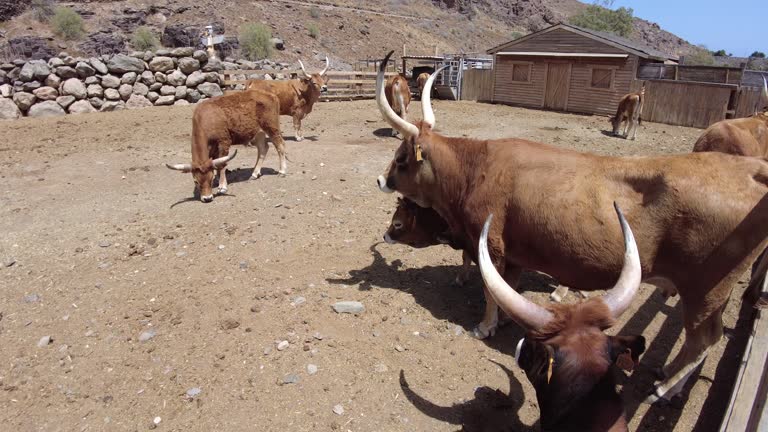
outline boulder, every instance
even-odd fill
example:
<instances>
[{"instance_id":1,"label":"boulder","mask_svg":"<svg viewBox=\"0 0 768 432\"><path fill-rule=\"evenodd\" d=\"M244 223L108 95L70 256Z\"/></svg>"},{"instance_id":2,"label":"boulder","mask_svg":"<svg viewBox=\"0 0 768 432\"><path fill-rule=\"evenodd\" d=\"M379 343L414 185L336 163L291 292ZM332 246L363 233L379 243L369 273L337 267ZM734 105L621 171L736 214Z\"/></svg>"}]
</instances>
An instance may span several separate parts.
<instances>
[{"instance_id":1,"label":"boulder","mask_svg":"<svg viewBox=\"0 0 768 432\"><path fill-rule=\"evenodd\" d=\"M43 81L51 72L51 71L46 61L42 60L31 60L23 65L19 74L19 79L24 82L28 82L34 80L38 80Z\"/></svg>"},{"instance_id":2,"label":"boulder","mask_svg":"<svg viewBox=\"0 0 768 432\"><path fill-rule=\"evenodd\" d=\"M122 101L106 101L102 106L100 110L101 112L105 112L120 111L126 109L126 104Z\"/></svg>"},{"instance_id":3,"label":"boulder","mask_svg":"<svg viewBox=\"0 0 768 432\"><path fill-rule=\"evenodd\" d=\"M34 105L29 109L28 114L29 117L37 118L59 116L65 115L66 113L60 104L54 101L44 101Z\"/></svg>"},{"instance_id":4,"label":"boulder","mask_svg":"<svg viewBox=\"0 0 768 432\"><path fill-rule=\"evenodd\" d=\"M140 79L142 83L148 86L152 85L156 82L154 74L150 71L146 71L141 74L141 75Z\"/></svg>"},{"instance_id":5,"label":"boulder","mask_svg":"<svg viewBox=\"0 0 768 432\"><path fill-rule=\"evenodd\" d=\"M61 107L66 109L68 107L76 101L76 99L72 96L61 96L56 99L56 101Z\"/></svg>"},{"instance_id":6,"label":"boulder","mask_svg":"<svg viewBox=\"0 0 768 432\"><path fill-rule=\"evenodd\" d=\"M168 85L178 86L185 85L186 80L187 76L181 71L175 70L170 74L166 76Z\"/></svg>"},{"instance_id":7,"label":"boulder","mask_svg":"<svg viewBox=\"0 0 768 432\"><path fill-rule=\"evenodd\" d=\"M175 66L173 58L169 57L162 56L158 56L153 58L149 63L149 70L153 72L167 72L173 70Z\"/></svg>"},{"instance_id":8,"label":"boulder","mask_svg":"<svg viewBox=\"0 0 768 432\"><path fill-rule=\"evenodd\" d=\"M202 68L203 73L204 72L217 72L223 70L223 65L221 61L219 59L215 58L210 58Z\"/></svg>"},{"instance_id":9,"label":"boulder","mask_svg":"<svg viewBox=\"0 0 768 432\"><path fill-rule=\"evenodd\" d=\"M180 87L176 87L175 97L177 100L186 98L188 90L186 86L178 86Z\"/></svg>"},{"instance_id":10,"label":"boulder","mask_svg":"<svg viewBox=\"0 0 768 432\"><path fill-rule=\"evenodd\" d=\"M96 84L92 84L87 87L87 96L90 98L102 98L104 95L104 90L100 85Z\"/></svg>"},{"instance_id":11,"label":"boulder","mask_svg":"<svg viewBox=\"0 0 768 432\"><path fill-rule=\"evenodd\" d=\"M99 84L100 82L100 80L96 75L88 77L84 80L85 85Z\"/></svg>"},{"instance_id":12,"label":"boulder","mask_svg":"<svg viewBox=\"0 0 768 432\"><path fill-rule=\"evenodd\" d=\"M175 95L177 89L173 86L165 85L160 88L160 94L164 96L169 95Z\"/></svg>"},{"instance_id":13,"label":"boulder","mask_svg":"<svg viewBox=\"0 0 768 432\"><path fill-rule=\"evenodd\" d=\"M190 57L194 54L195 50L194 48L190 47L178 47L180 48L176 48L171 51L171 55L175 57Z\"/></svg>"},{"instance_id":14,"label":"boulder","mask_svg":"<svg viewBox=\"0 0 768 432\"><path fill-rule=\"evenodd\" d=\"M58 92L55 88L46 86L47 87L42 87L33 91L33 94L40 100L46 101L50 100L54 100L59 96Z\"/></svg>"},{"instance_id":15,"label":"boulder","mask_svg":"<svg viewBox=\"0 0 768 432\"><path fill-rule=\"evenodd\" d=\"M74 96L77 100L86 98L87 94L87 90L83 82L76 78L72 78L65 81L62 85L60 91L62 95L69 95Z\"/></svg>"},{"instance_id":16,"label":"boulder","mask_svg":"<svg viewBox=\"0 0 768 432\"><path fill-rule=\"evenodd\" d=\"M206 82L212 83L216 83L218 84L220 80L219 74L214 72L212 72L206 74Z\"/></svg>"},{"instance_id":17,"label":"boulder","mask_svg":"<svg viewBox=\"0 0 768 432\"><path fill-rule=\"evenodd\" d=\"M71 67L75 67L77 63L77 61L74 57L70 56L64 56L66 57L62 57L62 59L65 65Z\"/></svg>"},{"instance_id":18,"label":"boulder","mask_svg":"<svg viewBox=\"0 0 768 432\"><path fill-rule=\"evenodd\" d=\"M42 84L38 81L32 81L24 83L21 87L21 91L29 92L33 92L33 91L42 87Z\"/></svg>"},{"instance_id":19,"label":"boulder","mask_svg":"<svg viewBox=\"0 0 768 432\"><path fill-rule=\"evenodd\" d=\"M206 81L206 75L199 71L195 71L190 74L187 78L185 83L187 87L196 87L202 83Z\"/></svg>"},{"instance_id":20,"label":"boulder","mask_svg":"<svg viewBox=\"0 0 768 432\"><path fill-rule=\"evenodd\" d=\"M5 98L0 98L0 120L8 120L17 119L22 116L22 114L17 105L11 99Z\"/></svg>"},{"instance_id":21,"label":"boulder","mask_svg":"<svg viewBox=\"0 0 768 432\"><path fill-rule=\"evenodd\" d=\"M166 75L164 73L160 72L156 72L154 76L156 81L157 82L162 84L166 83L167 79Z\"/></svg>"},{"instance_id":22,"label":"boulder","mask_svg":"<svg viewBox=\"0 0 768 432\"><path fill-rule=\"evenodd\" d=\"M154 53L150 51L146 51L144 54L143 58L145 62L150 62L155 56L155 54Z\"/></svg>"},{"instance_id":23,"label":"boulder","mask_svg":"<svg viewBox=\"0 0 768 432\"><path fill-rule=\"evenodd\" d=\"M0 97L9 98L12 96L13 92L13 88L12 86L8 84L3 84L5 85L0 85Z\"/></svg>"},{"instance_id":24,"label":"boulder","mask_svg":"<svg viewBox=\"0 0 768 432\"><path fill-rule=\"evenodd\" d=\"M139 95L131 95L125 105L127 109L134 109L148 107L153 105L146 97Z\"/></svg>"},{"instance_id":25,"label":"boulder","mask_svg":"<svg viewBox=\"0 0 768 432\"><path fill-rule=\"evenodd\" d=\"M130 72L126 73L122 76L121 81L122 84L126 84L133 85L136 81L138 75L134 72Z\"/></svg>"},{"instance_id":26,"label":"boulder","mask_svg":"<svg viewBox=\"0 0 768 432\"><path fill-rule=\"evenodd\" d=\"M188 90L186 100L190 102L191 103L197 103L202 97L200 93L196 90Z\"/></svg>"},{"instance_id":27,"label":"boulder","mask_svg":"<svg viewBox=\"0 0 768 432\"><path fill-rule=\"evenodd\" d=\"M107 100L114 101L122 99L118 91L112 88L108 88L104 91L104 95Z\"/></svg>"},{"instance_id":28,"label":"boulder","mask_svg":"<svg viewBox=\"0 0 768 432\"><path fill-rule=\"evenodd\" d=\"M157 82L149 86L149 90L151 91L158 92L163 86L163 84Z\"/></svg>"},{"instance_id":29,"label":"boulder","mask_svg":"<svg viewBox=\"0 0 768 432\"><path fill-rule=\"evenodd\" d=\"M89 34L86 40L78 45L79 51L95 54L95 53L108 54L119 54L125 49L126 39L121 33L113 30L101 30L101 31ZM82 13L83 9L79 9L78 12Z\"/></svg>"},{"instance_id":30,"label":"boulder","mask_svg":"<svg viewBox=\"0 0 768 432\"><path fill-rule=\"evenodd\" d=\"M32 59L47 59L55 56L56 52L51 46L47 38L34 36L22 36L17 38L7 39L7 46L4 47L5 52L16 53L23 54L25 58ZM19 4L24 5L25 1L14 1L5 1L0 3L0 10L10 5ZM28 28L25 24L23 28ZM5 39L5 33L2 38Z\"/></svg>"},{"instance_id":31,"label":"boulder","mask_svg":"<svg viewBox=\"0 0 768 432\"><path fill-rule=\"evenodd\" d=\"M23 92L17 92L13 94L13 102L15 102L19 109L26 112L28 110L29 110L36 100L36 96L34 94Z\"/></svg>"},{"instance_id":32,"label":"boulder","mask_svg":"<svg viewBox=\"0 0 768 432\"><path fill-rule=\"evenodd\" d=\"M175 102L175 97L172 95L168 96L160 96L154 103L155 106L164 106L171 105Z\"/></svg>"},{"instance_id":33,"label":"boulder","mask_svg":"<svg viewBox=\"0 0 768 432\"><path fill-rule=\"evenodd\" d=\"M134 84L133 89L133 94L142 95L142 96L146 96L149 91L149 87L144 84L140 82L138 82Z\"/></svg>"},{"instance_id":34,"label":"boulder","mask_svg":"<svg viewBox=\"0 0 768 432\"><path fill-rule=\"evenodd\" d=\"M82 79L95 75L96 71L88 63L81 61L76 64L75 69L79 77Z\"/></svg>"},{"instance_id":35,"label":"boulder","mask_svg":"<svg viewBox=\"0 0 768 432\"><path fill-rule=\"evenodd\" d=\"M274 47L276 49L280 51L285 50L285 44L283 40L279 38L272 38L271 37L270 42Z\"/></svg>"},{"instance_id":36,"label":"boulder","mask_svg":"<svg viewBox=\"0 0 768 432\"><path fill-rule=\"evenodd\" d=\"M107 64L108 72L116 74L123 74L129 72L142 73L145 68L143 60L132 57L122 54L117 54L110 59Z\"/></svg>"},{"instance_id":37,"label":"boulder","mask_svg":"<svg viewBox=\"0 0 768 432\"><path fill-rule=\"evenodd\" d=\"M95 69L97 73L101 75L105 75L108 73L108 69L105 63L104 63L99 59L95 57L93 57L89 59L91 66Z\"/></svg>"},{"instance_id":38,"label":"boulder","mask_svg":"<svg viewBox=\"0 0 768 432\"><path fill-rule=\"evenodd\" d=\"M113 75L104 75L101 80L101 85L106 88L117 89L121 84L121 80L115 76Z\"/></svg>"},{"instance_id":39,"label":"boulder","mask_svg":"<svg viewBox=\"0 0 768 432\"><path fill-rule=\"evenodd\" d=\"M200 93L208 97L214 97L223 95L222 91L218 84L212 83L205 83L198 86L197 89Z\"/></svg>"},{"instance_id":40,"label":"boulder","mask_svg":"<svg viewBox=\"0 0 768 432\"><path fill-rule=\"evenodd\" d=\"M161 48L157 50L156 50L155 54L156 56L169 57L171 54L171 50L166 48Z\"/></svg>"},{"instance_id":41,"label":"boulder","mask_svg":"<svg viewBox=\"0 0 768 432\"><path fill-rule=\"evenodd\" d=\"M88 99L88 100L95 109L100 110L103 105L105 102L105 100L101 98L95 97L93 97Z\"/></svg>"},{"instance_id":42,"label":"boulder","mask_svg":"<svg viewBox=\"0 0 768 432\"><path fill-rule=\"evenodd\" d=\"M118 89L118 91L120 95L122 100L126 101L130 98L133 93L133 86L128 84L122 84Z\"/></svg>"},{"instance_id":43,"label":"boulder","mask_svg":"<svg viewBox=\"0 0 768 432\"><path fill-rule=\"evenodd\" d=\"M55 68L66 65L65 64L64 62L61 58L56 57L50 58L48 62L48 66L51 68Z\"/></svg>"},{"instance_id":44,"label":"boulder","mask_svg":"<svg viewBox=\"0 0 768 432\"><path fill-rule=\"evenodd\" d=\"M146 96L149 101L153 103L161 96L158 93L154 92L149 92Z\"/></svg>"},{"instance_id":45,"label":"boulder","mask_svg":"<svg viewBox=\"0 0 768 432\"><path fill-rule=\"evenodd\" d=\"M200 69L200 62L190 57L184 57L179 60L178 65L179 70L185 74L189 74Z\"/></svg>"},{"instance_id":46,"label":"boulder","mask_svg":"<svg viewBox=\"0 0 768 432\"><path fill-rule=\"evenodd\" d=\"M206 51L202 50L197 50L193 53L192 57L200 63L204 63L208 61L208 55Z\"/></svg>"},{"instance_id":47,"label":"boulder","mask_svg":"<svg viewBox=\"0 0 768 432\"><path fill-rule=\"evenodd\" d=\"M183 99L179 99L181 100L177 100L172 104L175 106L182 106L189 105L191 104L187 101Z\"/></svg>"},{"instance_id":48,"label":"boulder","mask_svg":"<svg viewBox=\"0 0 768 432\"><path fill-rule=\"evenodd\" d=\"M87 113L96 112L96 109L92 106L90 102L86 100L81 100L72 104L68 109L69 113L74 114L82 114Z\"/></svg>"},{"instance_id":49,"label":"boulder","mask_svg":"<svg viewBox=\"0 0 768 432\"><path fill-rule=\"evenodd\" d=\"M56 68L55 72L60 78L65 80L77 77L77 72L74 68L67 66L62 66L57 68Z\"/></svg>"},{"instance_id":50,"label":"boulder","mask_svg":"<svg viewBox=\"0 0 768 432\"><path fill-rule=\"evenodd\" d=\"M232 62L231 62L226 61L222 63L224 69L227 70L238 70L240 69L240 65L237 64Z\"/></svg>"}]
</instances>

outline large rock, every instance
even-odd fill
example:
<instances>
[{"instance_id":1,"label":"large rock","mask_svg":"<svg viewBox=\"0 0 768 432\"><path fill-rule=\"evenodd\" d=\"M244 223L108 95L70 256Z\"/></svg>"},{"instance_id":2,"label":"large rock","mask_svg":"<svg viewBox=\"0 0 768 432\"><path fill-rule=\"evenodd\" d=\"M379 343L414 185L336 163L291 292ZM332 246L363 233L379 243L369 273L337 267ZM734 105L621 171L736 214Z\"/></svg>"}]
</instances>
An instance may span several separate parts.
<instances>
[{"instance_id":1,"label":"large rock","mask_svg":"<svg viewBox=\"0 0 768 432\"><path fill-rule=\"evenodd\" d=\"M96 75L88 77L84 80L84 82L86 86L94 84L100 84L100 80Z\"/></svg>"},{"instance_id":2,"label":"large rock","mask_svg":"<svg viewBox=\"0 0 768 432\"><path fill-rule=\"evenodd\" d=\"M180 71L174 70L171 74L167 75L167 82L169 85L178 86L185 85L186 80L187 76Z\"/></svg>"},{"instance_id":3,"label":"large rock","mask_svg":"<svg viewBox=\"0 0 768 432\"><path fill-rule=\"evenodd\" d=\"M130 98L133 93L133 86L128 84L122 84L118 89L118 91L120 95L122 100L126 101Z\"/></svg>"},{"instance_id":4,"label":"large rock","mask_svg":"<svg viewBox=\"0 0 768 432\"><path fill-rule=\"evenodd\" d=\"M171 105L175 102L175 97L172 95L168 96L161 96L155 101L154 105L159 106L164 106Z\"/></svg>"},{"instance_id":5,"label":"large rock","mask_svg":"<svg viewBox=\"0 0 768 432\"><path fill-rule=\"evenodd\" d=\"M276 49L280 51L285 50L285 44L283 40L279 38L272 38L271 37L270 42L274 47Z\"/></svg>"},{"instance_id":6,"label":"large rock","mask_svg":"<svg viewBox=\"0 0 768 432\"><path fill-rule=\"evenodd\" d=\"M122 52L125 47L126 39L120 32L116 32L112 30L101 30L101 31L94 33L88 35L87 39L78 46L79 50L92 55L98 53L103 55L108 54L117 54Z\"/></svg>"},{"instance_id":7,"label":"large rock","mask_svg":"<svg viewBox=\"0 0 768 432\"><path fill-rule=\"evenodd\" d=\"M23 83L21 90L27 92L33 92L33 91L42 87L42 84L38 81L31 81L29 82Z\"/></svg>"},{"instance_id":8,"label":"large rock","mask_svg":"<svg viewBox=\"0 0 768 432\"><path fill-rule=\"evenodd\" d=\"M61 58L57 57L53 57L48 60L48 66L51 68L55 68L66 65L65 64L64 62Z\"/></svg>"},{"instance_id":9,"label":"large rock","mask_svg":"<svg viewBox=\"0 0 768 432\"><path fill-rule=\"evenodd\" d=\"M186 57L179 60L178 65L179 70L185 74L189 74L200 69L200 62L190 57Z\"/></svg>"},{"instance_id":10,"label":"large rock","mask_svg":"<svg viewBox=\"0 0 768 432\"><path fill-rule=\"evenodd\" d=\"M172 57L158 56L153 58L149 63L149 70L153 72L167 72L176 68Z\"/></svg>"},{"instance_id":11,"label":"large rock","mask_svg":"<svg viewBox=\"0 0 768 432\"><path fill-rule=\"evenodd\" d=\"M141 75L140 79L142 83L148 86L152 85L156 82L154 74L150 71L144 71Z\"/></svg>"},{"instance_id":12,"label":"large rock","mask_svg":"<svg viewBox=\"0 0 768 432\"><path fill-rule=\"evenodd\" d=\"M97 98L102 98L104 95L104 90L100 85L96 84L92 84L87 87L87 96L90 98L96 97Z\"/></svg>"},{"instance_id":13,"label":"large rock","mask_svg":"<svg viewBox=\"0 0 768 432\"><path fill-rule=\"evenodd\" d=\"M121 99L120 93L115 89L111 88L107 88L104 92L104 95L107 100L116 101Z\"/></svg>"},{"instance_id":14,"label":"large rock","mask_svg":"<svg viewBox=\"0 0 768 432\"><path fill-rule=\"evenodd\" d=\"M54 88L45 86L47 87L42 87L33 91L33 94L40 100L46 101L51 100L55 100L59 96L58 91Z\"/></svg>"},{"instance_id":15,"label":"large rock","mask_svg":"<svg viewBox=\"0 0 768 432\"><path fill-rule=\"evenodd\" d=\"M87 63L80 60L75 67L75 69L79 77L82 79L95 75L96 70Z\"/></svg>"},{"instance_id":16,"label":"large rock","mask_svg":"<svg viewBox=\"0 0 768 432\"><path fill-rule=\"evenodd\" d=\"M13 92L13 88L12 86L8 84L3 84L5 85L0 85L0 97L9 98L12 96Z\"/></svg>"},{"instance_id":17,"label":"large rock","mask_svg":"<svg viewBox=\"0 0 768 432\"><path fill-rule=\"evenodd\" d=\"M32 36L23 36L15 38L9 39L7 43L7 52L16 53L30 59L47 59L56 56L56 50L51 47L47 38ZM30 3L17 0L0 1L0 9L9 5Z\"/></svg>"},{"instance_id":18,"label":"large rock","mask_svg":"<svg viewBox=\"0 0 768 432\"><path fill-rule=\"evenodd\" d=\"M185 83L187 87L196 87L206 81L206 75L199 71L195 71L190 74L187 78Z\"/></svg>"},{"instance_id":19,"label":"large rock","mask_svg":"<svg viewBox=\"0 0 768 432\"><path fill-rule=\"evenodd\" d=\"M98 110L102 107L105 102L102 98L94 97L88 99L88 100L93 107Z\"/></svg>"},{"instance_id":20,"label":"large rock","mask_svg":"<svg viewBox=\"0 0 768 432\"><path fill-rule=\"evenodd\" d=\"M176 87L175 97L177 100L186 98L188 91L187 87L185 86L178 86L180 87Z\"/></svg>"},{"instance_id":21,"label":"large rock","mask_svg":"<svg viewBox=\"0 0 768 432\"><path fill-rule=\"evenodd\" d=\"M204 63L208 61L208 55L206 51L202 50L197 50L193 53L192 57L200 63Z\"/></svg>"},{"instance_id":22,"label":"large rock","mask_svg":"<svg viewBox=\"0 0 768 432\"><path fill-rule=\"evenodd\" d=\"M28 110L29 110L36 100L36 96L34 94L23 92L17 92L13 94L13 102L15 102L19 109L26 112Z\"/></svg>"},{"instance_id":23,"label":"large rock","mask_svg":"<svg viewBox=\"0 0 768 432\"><path fill-rule=\"evenodd\" d=\"M61 106L61 105L54 101L44 101L34 105L29 109L28 114L29 117L37 118L46 117L61 116L67 114ZM82 101L84 102L90 106L87 101Z\"/></svg>"},{"instance_id":24,"label":"large rock","mask_svg":"<svg viewBox=\"0 0 768 432\"><path fill-rule=\"evenodd\" d=\"M178 47L180 48L176 48L171 51L171 55L175 57L190 57L194 54L195 50L194 48L190 47Z\"/></svg>"},{"instance_id":25,"label":"large rock","mask_svg":"<svg viewBox=\"0 0 768 432\"><path fill-rule=\"evenodd\" d=\"M108 73L108 69L106 65L99 59L95 57L91 57L89 61L91 65L100 75L104 75Z\"/></svg>"},{"instance_id":26,"label":"large rock","mask_svg":"<svg viewBox=\"0 0 768 432\"><path fill-rule=\"evenodd\" d=\"M23 65L19 74L19 79L24 82L35 80L43 81L49 75L51 71L46 61L42 60L32 60Z\"/></svg>"},{"instance_id":27,"label":"large rock","mask_svg":"<svg viewBox=\"0 0 768 432\"><path fill-rule=\"evenodd\" d=\"M81 100L72 104L68 109L69 113L74 114L82 114L87 113L96 112L96 109L92 106L90 102L86 100Z\"/></svg>"},{"instance_id":28,"label":"large rock","mask_svg":"<svg viewBox=\"0 0 768 432\"><path fill-rule=\"evenodd\" d=\"M126 108L126 104L122 101L106 101L102 106L100 111L105 112L120 111L125 109Z\"/></svg>"},{"instance_id":29,"label":"large rock","mask_svg":"<svg viewBox=\"0 0 768 432\"><path fill-rule=\"evenodd\" d=\"M133 85L136 81L138 75L136 73L132 72L128 72L122 76L121 81L122 84L126 84Z\"/></svg>"},{"instance_id":30,"label":"large rock","mask_svg":"<svg viewBox=\"0 0 768 432\"><path fill-rule=\"evenodd\" d=\"M197 89L200 93L208 97L214 97L224 95L219 85L214 83L205 83L198 86Z\"/></svg>"},{"instance_id":31,"label":"large rock","mask_svg":"<svg viewBox=\"0 0 768 432\"><path fill-rule=\"evenodd\" d=\"M60 86L61 82L61 78L57 77L59 76L55 74L51 74L45 79L44 83L45 85L50 87L57 88Z\"/></svg>"},{"instance_id":32,"label":"large rock","mask_svg":"<svg viewBox=\"0 0 768 432\"><path fill-rule=\"evenodd\" d=\"M142 95L142 96L146 96L149 91L149 87L144 84L140 82L138 82L134 84L133 89L133 94Z\"/></svg>"},{"instance_id":33,"label":"large rock","mask_svg":"<svg viewBox=\"0 0 768 432\"><path fill-rule=\"evenodd\" d=\"M77 100L86 98L87 94L87 90L83 82L76 78L72 78L67 80L62 84L61 91L61 95L69 95L74 96Z\"/></svg>"},{"instance_id":34,"label":"large rock","mask_svg":"<svg viewBox=\"0 0 768 432\"><path fill-rule=\"evenodd\" d=\"M107 67L110 73L119 74L123 74L129 72L142 73L145 69L143 60L132 57L122 54L117 54L110 59L107 64Z\"/></svg>"},{"instance_id":35,"label":"large rock","mask_svg":"<svg viewBox=\"0 0 768 432\"><path fill-rule=\"evenodd\" d=\"M146 96L149 101L153 103L161 96L158 93L151 91Z\"/></svg>"},{"instance_id":36,"label":"large rock","mask_svg":"<svg viewBox=\"0 0 768 432\"><path fill-rule=\"evenodd\" d=\"M138 95L131 95L129 99L125 104L127 109L134 109L148 107L153 105L146 97Z\"/></svg>"},{"instance_id":37,"label":"large rock","mask_svg":"<svg viewBox=\"0 0 768 432\"><path fill-rule=\"evenodd\" d=\"M238 70L240 69L240 65L237 64L232 62L225 61L221 64L223 65L223 69L228 70Z\"/></svg>"},{"instance_id":38,"label":"large rock","mask_svg":"<svg viewBox=\"0 0 768 432\"><path fill-rule=\"evenodd\" d=\"M164 96L169 95L175 95L176 89L174 86L165 85L160 88L160 94Z\"/></svg>"},{"instance_id":39,"label":"large rock","mask_svg":"<svg viewBox=\"0 0 768 432\"><path fill-rule=\"evenodd\" d=\"M155 79L157 83L165 84L167 80L167 78L165 74L161 72L156 72L154 75Z\"/></svg>"},{"instance_id":40,"label":"large rock","mask_svg":"<svg viewBox=\"0 0 768 432\"><path fill-rule=\"evenodd\" d=\"M62 66L57 68L56 67L55 73L61 78L65 80L77 77L77 71L73 68L69 66Z\"/></svg>"},{"instance_id":41,"label":"large rock","mask_svg":"<svg viewBox=\"0 0 768 432\"><path fill-rule=\"evenodd\" d=\"M186 106L191 104L187 101L183 99L179 99L181 100L177 100L172 104L175 106Z\"/></svg>"},{"instance_id":42,"label":"large rock","mask_svg":"<svg viewBox=\"0 0 768 432\"><path fill-rule=\"evenodd\" d=\"M22 114L17 105L11 99L5 98L0 98L0 119L5 120L18 119Z\"/></svg>"},{"instance_id":43,"label":"large rock","mask_svg":"<svg viewBox=\"0 0 768 432\"><path fill-rule=\"evenodd\" d=\"M72 96L61 96L56 99L56 101L61 107L66 109L68 107L76 101L76 99Z\"/></svg>"},{"instance_id":44,"label":"large rock","mask_svg":"<svg viewBox=\"0 0 768 432\"><path fill-rule=\"evenodd\" d=\"M106 88L117 89L121 84L121 79L115 76L111 75L104 75L101 80L101 85Z\"/></svg>"},{"instance_id":45,"label":"large rock","mask_svg":"<svg viewBox=\"0 0 768 432\"><path fill-rule=\"evenodd\" d=\"M218 73L215 72L205 73L206 81L206 82L219 84L218 83L220 82L220 77Z\"/></svg>"},{"instance_id":46,"label":"large rock","mask_svg":"<svg viewBox=\"0 0 768 432\"><path fill-rule=\"evenodd\" d=\"M157 82L149 86L149 90L155 92L159 92L159 91L163 86L163 84Z\"/></svg>"},{"instance_id":47,"label":"large rock","mask_svg":"<svg viewBox=\"0 0 768 432\"><path fill-rule=\"evenodd\" d=\"M223 65L221 61L219 59L215 58L210 58L202 68L203 73L204 72L218 72L222 70L223 70Z\"/></svg>"}]
</instances>

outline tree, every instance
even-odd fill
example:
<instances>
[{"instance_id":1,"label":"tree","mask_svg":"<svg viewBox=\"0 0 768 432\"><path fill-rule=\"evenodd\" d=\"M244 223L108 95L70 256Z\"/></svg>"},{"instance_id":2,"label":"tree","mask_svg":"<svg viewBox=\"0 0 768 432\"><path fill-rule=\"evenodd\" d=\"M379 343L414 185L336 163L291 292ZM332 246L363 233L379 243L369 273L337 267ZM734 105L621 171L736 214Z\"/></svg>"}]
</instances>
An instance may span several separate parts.
<instances>
[{"instance_id":1,"label":"tree","mask_svg":"<svg viewBox=\"0 0 768 432\"><path fill-rule=\"evenodd\" d=\"M621 7L615 10L609 9L613 4L613 0L602 0L589 5L581 12L575 15L570 18L570 23L582 27L594 30L613 33L625 37L631 35L633 28L633 9L629 8Z\"/></svg>"},{"instance_id":2,"label":"tree","mask_svg":"<svg viewBox=\"0 0 768 432\"><path fill-rule=\"evenodd\" d=\"M272 44L271 40L272 36L271 31L268 27L262 24L245 24L240 30L238 38L242 53L248 58L252 60L257 60L266 58L270 56L272 48Z\"/></svg>"},{"instance_id":3,"label":"tree","mask_svg":"<svg viewBox=\"0 0 768 432\"><path fill-rule=\"evenodd\" d=\"M754 58L766 58L766 54L762 52L758 51L754 51L749 57Z\"/></svg>"},{"instance_id":4,"label":"tree","mask_svg":"<svg viewBox=\"0 0 768 432\"><path fill-rule=\"evenodd\" d=\"M720 49L720 50L713 52L712 55L722 57L729 56L724 49Z\"/></svg>"}]
</instances>

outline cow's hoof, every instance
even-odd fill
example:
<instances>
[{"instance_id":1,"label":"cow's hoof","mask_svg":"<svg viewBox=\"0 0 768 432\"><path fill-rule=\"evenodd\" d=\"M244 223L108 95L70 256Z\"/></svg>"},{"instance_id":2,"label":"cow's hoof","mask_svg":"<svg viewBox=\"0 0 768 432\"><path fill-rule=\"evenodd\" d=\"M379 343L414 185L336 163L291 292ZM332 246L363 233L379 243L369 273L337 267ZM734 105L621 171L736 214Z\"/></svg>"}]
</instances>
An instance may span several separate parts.
<instances>
[{"instance_id":1,"label":"cow's hoof","mask_svg":"<svg viewBox=\"0 0 768 432\"><path fill-rule=\"evenodd\" d=\"M278 174L280 178L285 178L287 175L288 174L284 171L278 171Z\"/></svg>"},{"instance_id":2,"label":"cow's hoof","mask_svg":"<svg viewBox=\"0 0 768 432\"><path fill-rule=\"evenodd\" d=\"M221 194L226 194L228 190L227 187L219 187L218 189L218 193Z\"/></svg>"},{"instance_id":3,"label":"cow's hoof","mask_svg":"<svg viewBox=\"0 0 768 432\"><path fill-rule=\"evenodd\" d=\"M252 174L250 178L253 180L255 180L259 179L262 175L260 173L258 174Z\"/></svg>"},{"instance_id":4,"label":"cow's hoof","mask_svg":"<svg viewBox=\"0 0 768 432\"><path fill-rule=\"evenodd\" d=\"M561 303L563 299L561 295L556 291L552 291L554 292L550 293L550 300L556 303Z\"/></svg>"},{"instance_id":5,"label":"cow's hoof","mask_svg":"<svg viewBox=\"0 0 768 432\"><path fill-rule=\"evenodd\" d=\"M295 139L298 142L303 141L304 137L302 136L296 136Z\"/></svg>"},{"instance_id":6,"label":"cow's hoof","mask_svg":"<svg viewBox=\"0 0 768 432\"><path fill-rule=\"evenodd\" d=\"M472 331L472 336L480 340L485 339L494 335L496 330L496 326L493 326L487 329L483 328L486 327L480 322Z\"/></svg>"},{"instance_id":7,"label":"cow's hoof","mask_svg":"<svg viewBox=\"0 0 768 432\"><path fill-rule=\"evenodd\" d=\"M671 402L675 395L669 394L672 392L668 392L665 394L660 394L660 388L656 387L645 399L643 403L650 405L654 405L658 407L668 406Z\"/></svg>"}]
</instances>

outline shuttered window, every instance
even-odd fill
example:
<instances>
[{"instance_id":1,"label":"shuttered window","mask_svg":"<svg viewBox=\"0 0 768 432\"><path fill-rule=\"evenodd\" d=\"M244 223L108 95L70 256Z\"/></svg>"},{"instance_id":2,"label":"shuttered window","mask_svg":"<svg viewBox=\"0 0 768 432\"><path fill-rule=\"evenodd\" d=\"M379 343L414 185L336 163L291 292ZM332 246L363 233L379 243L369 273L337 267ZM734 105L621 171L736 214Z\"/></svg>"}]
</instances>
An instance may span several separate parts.
<instances>
[{"instance_id":1,"label":"shuttered window","mask_svg":"<svg viewBox=\"0 0 768 432\"><path fill-rule=\"evenodd\" d=\"M609 89L612 87L613 75L613 70L611 69L593 68L591 78L591 87L594 88L605 89Z\"/></svg>"},{"instance_id":2,"label":"shuttered window","mask_svg":"<svg viewBox=\"0 0 768 432\"><path fill-rule=\"evenodd\" d=\"M531 64L513 64L512 75L512 81L517 82L529 82L531 73Z\"/></svg>"}]
</instances>

